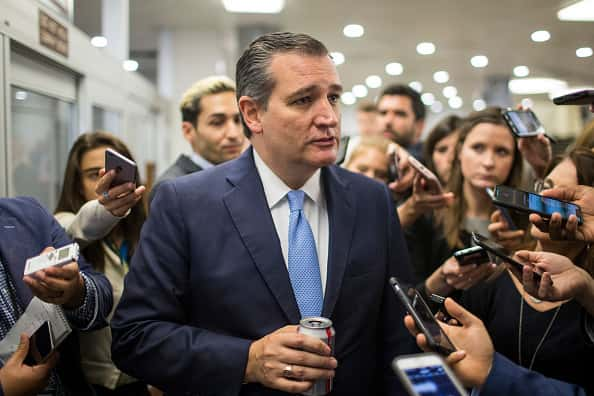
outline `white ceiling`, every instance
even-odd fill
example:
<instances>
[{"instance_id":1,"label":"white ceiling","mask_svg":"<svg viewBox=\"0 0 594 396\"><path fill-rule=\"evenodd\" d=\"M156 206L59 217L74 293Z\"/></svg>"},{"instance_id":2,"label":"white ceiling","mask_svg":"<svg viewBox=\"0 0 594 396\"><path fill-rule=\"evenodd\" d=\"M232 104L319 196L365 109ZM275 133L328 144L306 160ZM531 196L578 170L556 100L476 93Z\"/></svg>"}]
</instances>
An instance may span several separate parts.
<instances>
[{"instance_id":1,"label":"white ceiling","mask_svg":"<svg viewBox=\"0 0 594 396\"><path fill-rule=\"evenodd\" d=\"M279 15L248 15L230 14L225 11L220 0L130 0L130 50L156 50L157 34L160 29L192 28L221 31L251 24L269 24L283 30L308 33L324 42L331 51L339 51L345 54L346 62L338 68L344 86L348 90L355 84L363 83L369 74L379 74L385 82L400 82L421 81L425 89L439 97L444 85L455 85L466 104L480 95L485 77L492 75L511 75L514 65L527 65L531 71L531 76L561 78L573 85L594 85L594 57L577 58L574 51L581 46L594 47L594 22L562 22L557 20L556 13L563 3L557 0L417 0L413 1L393 0L288 0L284 10ZM342 35L342 28L351 22L364 25L365 33L362 38L350 39ZM435 54L427 56L416 54L416 44L422 41L432 41L437 47ZM404 74L396 77L388 76L384 70L386 64L393 61L400 62L404 67ZM477 54L489 56L489 65L483 69L475 69L469 64L470 57ZM550 31L552 40L544 43L531 42L530 33L542 29ZM451 82L443 85L433 83L432 76L436 70L448 70ZM370 90L370 98L377 94L376 90Z\"/></svg>"}]
</instances>

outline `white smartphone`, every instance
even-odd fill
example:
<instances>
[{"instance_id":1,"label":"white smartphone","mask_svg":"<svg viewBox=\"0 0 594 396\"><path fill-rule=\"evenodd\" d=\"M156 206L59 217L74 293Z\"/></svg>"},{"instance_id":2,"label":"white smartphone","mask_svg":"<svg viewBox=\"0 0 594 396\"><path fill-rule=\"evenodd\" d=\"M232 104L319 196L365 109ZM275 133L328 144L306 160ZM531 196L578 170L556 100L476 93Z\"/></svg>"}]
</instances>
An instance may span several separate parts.
<instances>
[{"instance_id":1,"label":"white smartphone","mask_svg":"<svg viewBox=\"0 0 594 396\"><path fill-rule=\"evenodd\" d=\"M409 155L408 160L409 164L427 180L427 184L430 191L434 194L441 194L443 190L440 182L437 176L427 168L419 161L411 155Z\"/></svg>"},{"instance_id":2,"label":"white smartphone","mask_svg":"<svg viewBox=\"0 0 594 396\"><path fill-rule=\"evenodd\" d=\"M443 359L439 355L432 353L424 353L413 355L405 355L395 358L392 363L392 368L399 377L405 388L411 396L467 396L467 393L462 385L449 368Z\"/></svg>"},{"instance_id":3,"label":"white smartphone","mask_svg":"<svg viewBox=\"0 0 594 396\"><path fill-rule=\"evenodd\" d=\"M79 256L79 245L75 242L52 251L27 259L25 264L24 275L30 275L38 271L49 267L65 265L73 261L77 261Z\"/></svg>"},{"instance_id":4,"label":"white smartphone","mask_svg":"<svg viewBox=\"0 0 594 396\"><path fill-rule=\"evenodd\" d=\"M111 185L111 187L130 182L136 183L137 166L135 162L115 151L107 147L105 154L105 169L107 173L111 170L115 170L116 175Z\"/></svg>"}]
</instances>

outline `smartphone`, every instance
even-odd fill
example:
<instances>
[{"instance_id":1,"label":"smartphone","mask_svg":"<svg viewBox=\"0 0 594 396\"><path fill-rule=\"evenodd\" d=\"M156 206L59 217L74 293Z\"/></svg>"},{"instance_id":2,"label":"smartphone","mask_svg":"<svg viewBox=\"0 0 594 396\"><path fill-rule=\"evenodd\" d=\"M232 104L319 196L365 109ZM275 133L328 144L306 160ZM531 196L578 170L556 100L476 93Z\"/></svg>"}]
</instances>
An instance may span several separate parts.
<instances>
[{"instance_id":1,"label":"smartphone","mask_svg":"<svg viewBox=\"0 0 594 396\"><path fill-rule=\"evenodd\" d=\"M428 188L433 194L442 194L442 187L440 182L437 176L427 168L418 160L409 154L408 159L409 164L425 178L427 182Z\"/></svg>"},{"instance_id":2,"label":"smartphone","mask_svg":"<svg viewBox=\"0 0 594 396\"><path fill-rule=\"evenodd\" d=\"M502 185L495 186L493 202L495 205L509 208L526 213L536 213L542 216L546 221L550 218L552 214L556 212L561 214L563 222L567 221L570 215L575 215L578 220L578 224L583 224L583 219L581 209L578 205L568 202L516 189Z\"/></svg>"},{"instance_id":3,"label":"smartphone","mask_svg":"<svg viewBox=\"0 0 594 396\"><path fill-rule=\"evenodd\" d=\"M594 90L584 90L575 92L554 98L553 103L557 105L585 105L594 104Z\"/></svg>"},{"instance_id":4,"label":"smartphone","mask_svg":"<svg viewBox=\"0 0 594 396\"><path fill-rule=\"evenodd\" d=\"M45 362L54 349L53 335L51 329L50 323L46 320L30 337L29 351L25 361L26 364L31 365L37 365Z\"/></svg>"},{"instance_id":5,"label":"smartphone","mask_svg":"<svg viewBox=\"0 0 594 396\"><path fill-rule=\"evenodd\" d=\"M38 255L39 256L32 257L26 260L24 271L24 275L30 275L40 270L54 266L61 266L78 260L80 249L78 243L73 243L52 251Z\"/></svg>"},{"instance_id":6,"label":"smartphone","mask_svg":"<svg viewBox=\"0 0 594 396\"><path fill-rule=\"evenodd\" d=\"M487 252L483 248L479 246L473 246L468 248L467 248L456 251L453 255L454 257L461 266L473 264L479 265L489 263L490 259Z\"/></svg>"},{"instance_id":7,"label":"smartphone","mask_svg":"<svg viewBox=\"0 0 594 396\"><path fill-rule=\"evenodd\" d=\"M430 348L446 356L455 351L456 349L438 323L430 309L417 290L413 287L403 287L395 277L391 277L389 281L394 291L401 302L413 318L418 328L425 336Z\"/></svg>"},{"instance_id":8,"label":"smartphone","mask_svg":"<svg viewBox=\"0 0 594 396\"><path fill-rule=\"evenodd\" d=\"M388 183L391 183L399 179L399 171L398 164L399 158L396 152L397 151L392 151L392 152L388 154L389 161L388 164Z\"/></svg>"},{"instance_id":9,"label":"smartphone","mask_svg":"<svg viewBox=\"0 0 594 396\"><path fill-rule=\"evenodd\" d=\"M406 355L400 356L394 359L392 363L392 368L399 378L410 396L466 396L467 394L463 386L440 356L432 353L422 353L424 354Z\"/></svg>"},{"instance_id":10,"label":"smartphone","mask_svg":"<svg viewBox=\"0 0 594 396\"><path fill-rule=\"evenodd\" d=\"M501 214L508 226L510 230L517 230L518 228L512 218L511 214L507 208L494 204ZM485 189L491 200L494 200L495 195L494 190L488 187Z\"/></svg>"},{"instance_id":11,"label":"smartphone","mask_svg":"<svg viewBox=\"0 0 594 396\"><path fill-rule=\"evenodd\" d=\"M521 281L522 277L522 272L524 265L515 260L509 256L509 252L502 246L495 242L480 234L472 232L472 240L476 245L480 246L494 256L490 261L495 263L504 262L510 265L510 269ZM534 276L539 283L542 275L535 271Z\"/></svg>"},{"instance_id":12,"label":"smartphone","mask_svg":"<svg viewBox=\"0 0 594 396\"><path fill-rule=\"evenodd\" d=\"M105 152L105 167L106 171L115 170L116 174L111 186L115 186L130 182L134 183L136 182L137 168L136 163L128 158L109 148L107 148Z\"/></svg>"}]
</instances>

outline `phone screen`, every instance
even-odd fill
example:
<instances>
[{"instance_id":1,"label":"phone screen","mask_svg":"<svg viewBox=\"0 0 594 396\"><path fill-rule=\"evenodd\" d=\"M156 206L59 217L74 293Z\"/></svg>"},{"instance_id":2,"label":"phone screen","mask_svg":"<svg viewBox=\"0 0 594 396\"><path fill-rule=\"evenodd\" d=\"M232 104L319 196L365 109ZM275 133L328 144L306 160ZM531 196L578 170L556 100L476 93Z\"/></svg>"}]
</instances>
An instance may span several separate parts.
<instances>
[{"instance_id":1,"label":"phone screen","mask_svg":"<svg viewBox=\"0 0 594 396\"><path fill-rule=\"evenodd\" d=\"M520 136L533 136L539 133L544 133L544 129L532 111L507 111L507 115L515 127L515 132Z\"/></svg>"},{"instance_id":2,"label":"phone screen","mask_svg":"<svg viewBox=\"0 0 594 396\"><path fill-rule=\"evenodd\" d=\"M32 365L39 364L43 362L53 350L53 340L49 324L46 320L30 337L29 353L25 363Z\"/></svg>"},{"instance_id":3,"label":"phone screen","mask_svg":"<svg viewBox=\"0 0 594 396\"><path fill-rule=\"evenodd\" d=\"M424 396L452 396L461 395L461 394L445 370L443 366L439 365L433 365L431 366L411 368L403 370L405 374L408 378L412 385L413 390L419 395Z\"/></svg>"}]
</instances>

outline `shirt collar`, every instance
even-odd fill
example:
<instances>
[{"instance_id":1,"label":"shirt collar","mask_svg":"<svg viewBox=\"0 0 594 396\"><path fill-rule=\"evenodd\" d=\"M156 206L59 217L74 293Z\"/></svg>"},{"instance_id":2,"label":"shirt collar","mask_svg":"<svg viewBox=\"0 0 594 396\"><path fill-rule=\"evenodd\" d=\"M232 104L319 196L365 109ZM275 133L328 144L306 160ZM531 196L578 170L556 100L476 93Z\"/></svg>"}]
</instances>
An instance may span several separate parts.
<instances>
[{"instance_id":1,"label":"shirt collar","mask_svg":"<svg viewBox=\"0 0 594 396\"><path fill-rule=\"evenodd\" d=\"M261 179L263 185L266 198L270 209L279 204L291 189L269 168L254 149L253 151L255 164ZM317 205L321 203L322 196L321 187L320 169L318 169L306 182L300 189Z\"/></svg>"},{"instance_id":2,"label":"shirt collar","mask_svg":"<svg viewBox=\"0 0 594 396\"><path fill-rule=\"evenodd\" d=\"M215 165L207 160L199 154L195 152L191 152L190 158L193 162L204 170L215 166Z\"/></svg>"}]
</instances>

